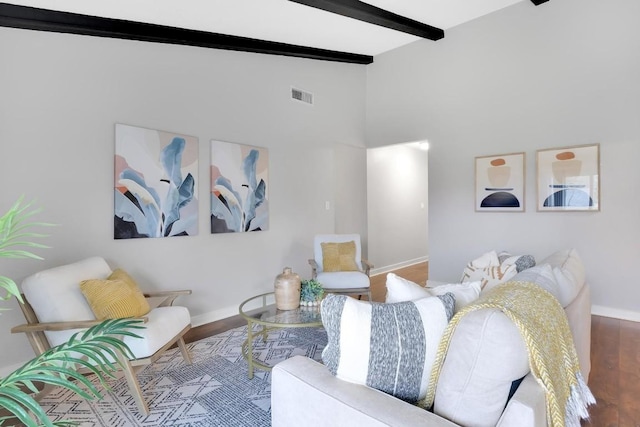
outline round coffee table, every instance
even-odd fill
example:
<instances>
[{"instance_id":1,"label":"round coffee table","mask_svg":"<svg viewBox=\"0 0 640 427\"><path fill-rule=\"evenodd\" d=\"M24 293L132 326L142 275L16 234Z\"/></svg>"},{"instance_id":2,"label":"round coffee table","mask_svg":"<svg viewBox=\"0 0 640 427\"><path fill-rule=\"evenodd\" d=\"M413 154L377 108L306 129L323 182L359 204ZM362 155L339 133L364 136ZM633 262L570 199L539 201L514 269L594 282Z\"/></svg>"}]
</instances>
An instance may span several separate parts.
<instances>
[{"instance_id":1,"label":"round coffee table","mask_svg":"<svg viewBox=\"0 0 640 427\"><path fill-rule=\"evenodd\" d=\"M271 292L255 296L241 303L239 307L239 313L248 322L247 333L247 338L242 346L243 357L248 361L248 375L251 380L253 377L255 367L270 371L272 367L257 360L253 357L253 341L255 337L262 337L264 343L270 330L285 328L318 327L322 325L322 321L319 306L309 307L301 307L291 310L277 310L275 303L269 303L275 300L274 292ZM257 332L253 331L254 324L261 325L263 330ZM257 308L250 307L260 306Z\"/></svg>"}]
</instances>

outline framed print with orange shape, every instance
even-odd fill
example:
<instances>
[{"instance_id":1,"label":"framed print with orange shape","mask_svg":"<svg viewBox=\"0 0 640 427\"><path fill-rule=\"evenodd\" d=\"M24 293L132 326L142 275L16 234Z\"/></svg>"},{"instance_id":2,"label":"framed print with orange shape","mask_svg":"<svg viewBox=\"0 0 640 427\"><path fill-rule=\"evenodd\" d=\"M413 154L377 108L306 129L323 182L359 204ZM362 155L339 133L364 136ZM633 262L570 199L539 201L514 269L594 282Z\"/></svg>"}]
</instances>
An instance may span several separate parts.
<instances>
[{"instance_id":1,"label":"framed print with orange shape","mask_svg":"<svg viewBox=\"0 0 640 427\"><path fill-rule=\"evenodd\" d=\"M475 211L480 212L524 212L525 208L524 190L525 186L525 152L478 157L475 158Z\"/></svg>"},{"instance_id":2,"label":"framed print with orange shape","mask_svg":"<svg viewBox=\"0 0 640 427\"><path fill-rule=\"evenodd\" d=\"M537 155L537 211L600 211L599 158L599 144L577 146L538 150Z\"/></svg>"}]
</instances>

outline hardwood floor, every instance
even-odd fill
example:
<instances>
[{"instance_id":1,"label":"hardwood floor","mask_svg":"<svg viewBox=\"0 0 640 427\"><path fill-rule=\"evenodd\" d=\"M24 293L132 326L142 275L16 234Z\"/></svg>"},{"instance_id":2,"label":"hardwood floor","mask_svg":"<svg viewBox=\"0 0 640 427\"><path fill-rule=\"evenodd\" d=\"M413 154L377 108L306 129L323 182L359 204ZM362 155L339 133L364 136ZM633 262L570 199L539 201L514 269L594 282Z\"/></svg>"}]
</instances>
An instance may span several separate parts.
<instances>
[{"instance_id":1,"label":"hardwood floor","mask_svg":"<svg viewBox=\"0 0 640 427\"><path fill-rule=\"evenodd\" d=\"M589 408L591 418L590 422L583 422L583 426L604 427L640 427L640 323L597 316L592 316L591 357L592 366L589 381L590 388L597 400L597 404ZM188 343L246 324L240 315L194 328L185 337ZM394 271L398 275L415 282L424 285L428 277L428 263L425 262ZM385 298L385 290L386 274L371 276L372 296L373 301L383 302Z\"/></svg>"},{"instance_id":2,"label":"hardwood floor","mask_svg":"<svg viewBox=\"0 0 640 427\"><path fill-rule=\"evenodd\" d=\"M597 405L590 407L591 425L598 427L640 427L640 323L633 322L598 316L592 316L591 359L592 367L589 380L589 385L597 401Z\"/></svg>"}]
</instances>

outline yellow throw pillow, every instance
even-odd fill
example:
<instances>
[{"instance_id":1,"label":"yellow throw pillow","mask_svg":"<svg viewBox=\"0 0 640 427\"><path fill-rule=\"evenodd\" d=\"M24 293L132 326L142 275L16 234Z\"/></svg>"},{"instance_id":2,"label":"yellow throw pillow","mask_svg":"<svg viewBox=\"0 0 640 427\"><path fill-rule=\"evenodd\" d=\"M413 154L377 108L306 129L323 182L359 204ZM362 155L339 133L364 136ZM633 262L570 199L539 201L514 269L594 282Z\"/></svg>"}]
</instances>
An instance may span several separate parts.
<instances>
[{"instance_id":1,"label":"yellow throw pillow","mask_svg":"<svg viewBox=\"0 0 640 427\"><path fill-rule=\"evenodd\" d=\"M356 253L356 246L354 241L348 241L350 242L338 243L331 242L327 243L321 243L323 258L323 271L327 272L346 271L358 271L359 269L355 261Z\"/></svg>"},{"instance_id":2,"label":"yellow throw pillow","mask_svg":"<svg viewBox=\"0 0 640 427\"><path fill-rule=\"evenodd\" d=\"M146 314L150 311L150 307L147 301L135 282L127 273L119 269L112 273L106 280L98 279L91 279L80 282L81 291L87 300L97 320L131 317L138 317Z\"/></svg>"},{"instance_id":3,"label":"yellow throw pillow","mask_svg":"<svg viewBox=\"0 0 640 427\"><path fill-rule=\"evenodd\" d=\"M126 283L132 288L139 289L137 282L125 271L119 268L115 270L111 273L111 275L106 279L109 280L121 280Z\"/></svg>"}]
</instances>

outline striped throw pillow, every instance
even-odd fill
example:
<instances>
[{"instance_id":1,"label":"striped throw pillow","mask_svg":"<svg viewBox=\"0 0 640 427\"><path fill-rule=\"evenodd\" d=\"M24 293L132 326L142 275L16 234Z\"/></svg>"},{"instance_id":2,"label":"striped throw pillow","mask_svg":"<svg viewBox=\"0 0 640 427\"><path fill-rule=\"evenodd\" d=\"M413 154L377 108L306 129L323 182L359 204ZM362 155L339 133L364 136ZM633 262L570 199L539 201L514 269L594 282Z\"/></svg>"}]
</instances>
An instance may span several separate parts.
<instances>
[{"instance_id":1,"label":"striped throw pillow","mask_svg":"<svg viewBox=\"0 0 640 427\"><path fill-rule=\"evenodd\" d=\"M455 302L453 294L449 293L442 296L427 297L416 301L389 304L360 301L343 295L328 294L322 302L321 310L323 323L328 335L328 343L322 354L322 360L332 374L343 380L372 387L408 402L415 403L426 396L432 366L442 334L453 313Z\"/></svg>"}]
</instances>

